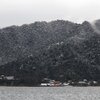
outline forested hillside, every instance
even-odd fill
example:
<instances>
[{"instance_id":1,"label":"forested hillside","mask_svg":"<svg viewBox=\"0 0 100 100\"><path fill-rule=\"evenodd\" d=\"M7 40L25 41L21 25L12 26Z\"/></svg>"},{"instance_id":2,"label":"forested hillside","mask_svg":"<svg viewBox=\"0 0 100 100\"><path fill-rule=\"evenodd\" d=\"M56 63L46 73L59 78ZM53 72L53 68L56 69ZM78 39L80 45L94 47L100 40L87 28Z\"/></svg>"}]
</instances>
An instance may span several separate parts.
<instances>
[{"instance_id":1,"label":"forested hillside","mask_svg":"<svg viewBox=\"0 0 100 100\"><path fill-rule=\"evenodd\" d=\"M94 25L93 26L88 22L86 21L81 24L78 24L67 21L61 20L56 20L58 21L46 22L37 22L27 25L27 24L20 26L13 26L1 29L0 32L0 75L14 75L15 77L25 81L30 81L30 80L35 84L36 84L40 83L43 79L44 78L48 78L62 81L63 82L69 80L80 80L84 79L91 80L100 80L100 36L99 32L100 26L100 20L96 21Z\"/></svg>"}]
</instances>

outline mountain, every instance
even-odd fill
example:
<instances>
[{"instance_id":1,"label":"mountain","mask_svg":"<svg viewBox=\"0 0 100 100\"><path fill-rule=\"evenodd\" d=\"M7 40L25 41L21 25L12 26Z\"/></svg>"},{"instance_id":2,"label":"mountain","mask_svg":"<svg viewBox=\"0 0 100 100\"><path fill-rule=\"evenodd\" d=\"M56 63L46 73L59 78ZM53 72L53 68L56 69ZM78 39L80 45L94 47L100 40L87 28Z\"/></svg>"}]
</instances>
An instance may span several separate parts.
<instances>
[{"instance_id":1,"label":"mountain","mask_svg":"<svg viewBox=\"0 0 100 100\"><path fill-rule=\"evenodd\" d=\"M41 82L42 79L46 77L52 79L61 80L59 81L74 80L86 79L91 80L100 80L100 35L98 30L100 29L100 22L98 19L94 24L90 24L90 23L86 21L81 24L74 23L69 21L59 20L55 20L57 21L47 22L36 22L31 24L27 24L20 26L13 26L1 29L0 30L0 66L1 64L0 71L0 75L4 74L7 75L13 75L24 80L35 80L36 83Z\"/></svg>"},{"instance_id":2,"label":"mountain","mask_svg":"<svg viewBox=\"0 0 100 100\"><path fill-rule=\"evenodd\" d=\"M0 64L2 64L13 61L19 58L20 57L22 57L38 53L39 52L43 49L47 47L49 45L60 41L67 40L65 39L74 35L78 33L73 33L73 32L78 26L78 25L67 21L57 20L58 21L48 22L50 23L44 22L36 22L32 24L19 26L13 26L1 29L0 32Z\"/></svg>"}]
</instances>

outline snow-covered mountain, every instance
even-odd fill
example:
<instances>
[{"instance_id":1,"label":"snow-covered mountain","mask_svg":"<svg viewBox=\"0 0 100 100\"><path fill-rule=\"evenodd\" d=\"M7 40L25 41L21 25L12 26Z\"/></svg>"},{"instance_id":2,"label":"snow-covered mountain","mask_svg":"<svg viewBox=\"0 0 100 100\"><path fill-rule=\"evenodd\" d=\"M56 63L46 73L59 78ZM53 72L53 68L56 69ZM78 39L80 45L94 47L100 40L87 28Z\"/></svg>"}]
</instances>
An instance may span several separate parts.
<instances>
[{"instance_id":1,"label":"snow-covered mountain","mask_svg":"<svg viewBox=\"0 0 100 100\"><path fill-rule=\"evenodd\" d=\"M30 71L33 67L38 69L37 71L41 74L42 78L46 76L53 78L58 79L62 78L59 76L63 76L63 78L76 79L86 78L91 79L100 79L100 36L99 32L100 28L100 22L98 19L94 24L90 24L90 23L86 21L81 24L79 24L67 21L61 20L55 20L57 21L47 22L36 22L31 24L27 24L20 26L13 26L1 29L0 30L0 60L1 68L4 67L11 71L10 68L12 69L12 66L17 67L14 69L19 70L24 66L26 70ZM3 74L4 71L0 72Z\"/></svg>"}]
</instances>

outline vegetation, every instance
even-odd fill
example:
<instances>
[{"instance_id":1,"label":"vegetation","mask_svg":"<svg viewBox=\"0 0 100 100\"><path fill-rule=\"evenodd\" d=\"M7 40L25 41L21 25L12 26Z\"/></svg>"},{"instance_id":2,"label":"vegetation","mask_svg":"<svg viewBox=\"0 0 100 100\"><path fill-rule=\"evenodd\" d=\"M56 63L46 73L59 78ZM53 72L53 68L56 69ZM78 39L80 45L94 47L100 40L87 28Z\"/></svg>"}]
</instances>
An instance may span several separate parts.
<instances>
[{"instance_id":1,"label":"vegetation","mask_svg":"<svg viewBox=\"0 0 100 100\"><path fill-rule=\"evenodd\" d=\"M25 84L36 85L40 84L44 78L47 78L57 80L63 82L65 82L69 80L76 80L76 81L85 79L99 81L100 79L100 43L100 36L94 29L89 22L85 22L81 24L76 24L71 22L60 20L56 20L58 21L53 21L48 23L46 22L36 22L34 23L29 25L15 26L8 27L0 30L0 54L1 58L0 75L11 76L15 76L16 81L18 79L21 84Z\"/></svg>"}]
</instances>

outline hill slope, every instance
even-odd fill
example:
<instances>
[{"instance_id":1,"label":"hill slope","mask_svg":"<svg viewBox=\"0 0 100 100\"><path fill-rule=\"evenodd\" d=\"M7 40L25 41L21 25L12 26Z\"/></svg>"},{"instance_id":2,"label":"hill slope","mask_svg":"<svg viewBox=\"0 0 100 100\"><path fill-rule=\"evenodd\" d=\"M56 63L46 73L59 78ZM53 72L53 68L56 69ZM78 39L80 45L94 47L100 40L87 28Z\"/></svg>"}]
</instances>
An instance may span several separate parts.
<instances>
[{"instance_id":1,"label":"hill slope","mask_svg":"<svg viewBox=\"0 0 100 100\"><path fill-rule=\"evenodd\" d=\"M15 26L8 27L0 30L0 62L1 60L0 74L10 75L14 75L17 77L27 80L35 80L35 82L40 82L43 78L47 77L53 79L64 81L71 79L72 80L78 80L86 78L86 79L91 80L100 80L100 34L94 29L90 23L86 21L81 24L78 24L67 21L59 20L46 23L48 22L36 22L32 24L29 25ZM97 29L99 26L99 21L98 20L95 24Z\"/></svg>"}]
</instances>

